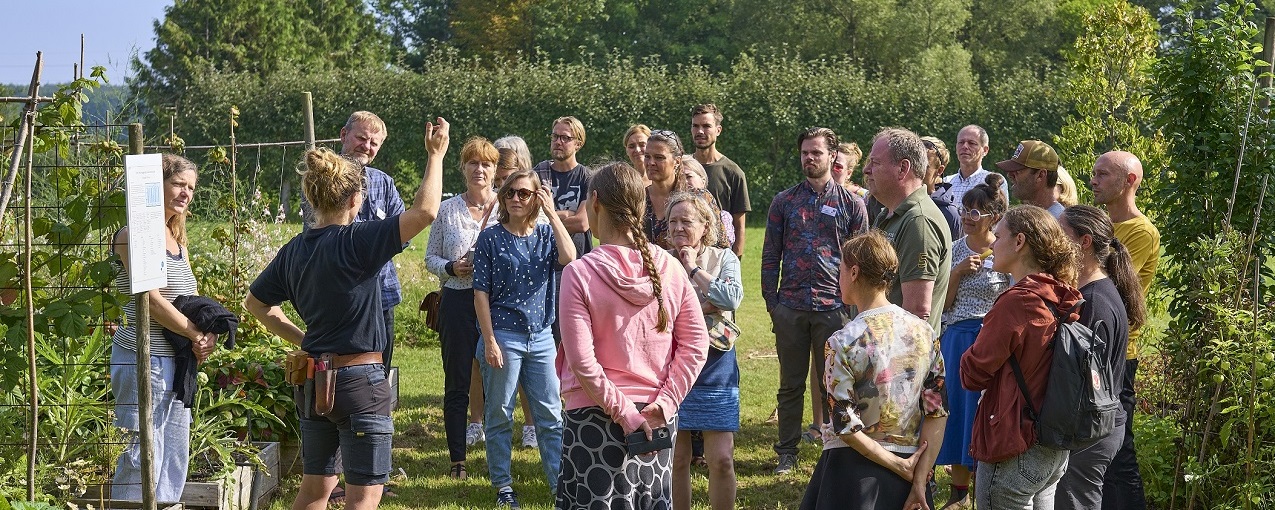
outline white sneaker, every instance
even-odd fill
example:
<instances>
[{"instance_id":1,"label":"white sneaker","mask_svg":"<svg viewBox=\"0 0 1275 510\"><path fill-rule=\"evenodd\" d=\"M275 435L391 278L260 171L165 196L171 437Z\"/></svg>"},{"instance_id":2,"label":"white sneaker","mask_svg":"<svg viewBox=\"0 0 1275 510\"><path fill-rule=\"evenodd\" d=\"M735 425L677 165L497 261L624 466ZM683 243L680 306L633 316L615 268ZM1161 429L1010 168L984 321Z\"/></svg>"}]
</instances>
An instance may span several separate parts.
<instances>
[{"instance_id":1,"label":"white sneaker","mask_svg":"<svg viewBox=\"0 0 1275 510\"><path fill-rule=\"evenodd\" d=\"M524 425L522 437L522 446L526 448L537 448L538 444L535 427L534 426Z\"/></svg>"},{"instance_id":2,"label":"white sneaker","mask_svg":"<svg viewBox=\"0 0 1275 510\"><path fill-rule=\"evenodd\" d=\"M485 434L483 426L481 423L474 423L470 422L466 431L466 445L474 445L485 440Z\"/></svg>"}]
</instances>

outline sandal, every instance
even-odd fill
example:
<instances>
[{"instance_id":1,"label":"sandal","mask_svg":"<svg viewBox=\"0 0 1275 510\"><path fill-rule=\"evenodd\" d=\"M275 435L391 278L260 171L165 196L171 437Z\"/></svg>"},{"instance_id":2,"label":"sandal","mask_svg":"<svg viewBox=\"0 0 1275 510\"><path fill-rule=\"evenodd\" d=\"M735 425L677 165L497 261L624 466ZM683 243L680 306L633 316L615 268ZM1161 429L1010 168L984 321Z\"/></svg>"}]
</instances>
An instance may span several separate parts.
<instances>
[{"instance_id":1,"label":"sandal","mask_svg":"<svg viewBox=\"0 0 1275 510\"><path fill-rule=\"evenodd\" d=\"M336 486L329 496L327 506L330 508L336 509L345 508L346 492L344 488L340 486Z\"/></svg>"},{"instance_id":2,"label":"sandal","mask_svg":"<svg viewBox=\"0 0 1275 510\"><path fill-rule=\"evenodd\" d=\"M451 464L448 477L455 480L463 480L467 479L467 471L464 463L462 462Z\"/></svg>"}]
</instances>

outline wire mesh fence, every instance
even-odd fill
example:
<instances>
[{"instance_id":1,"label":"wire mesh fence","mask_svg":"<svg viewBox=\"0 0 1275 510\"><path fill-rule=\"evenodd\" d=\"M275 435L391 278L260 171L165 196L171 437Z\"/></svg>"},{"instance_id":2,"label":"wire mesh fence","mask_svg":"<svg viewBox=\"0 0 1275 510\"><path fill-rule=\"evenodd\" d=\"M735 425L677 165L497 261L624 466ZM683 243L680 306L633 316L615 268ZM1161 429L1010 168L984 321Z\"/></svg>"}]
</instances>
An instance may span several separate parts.
<instances>
[{"instance_id":1,"label":"wire mesh fence","mask_svg":"<svg viewBox=\"0 0 1275 510\"><path fill-rule=\"evenodd\" d=\"M107 484L124 439L112 425L115 408L109 391L110 348L119 308L119 294L112 289L111 238L124 219L121 139L127 141L127 125L98 124L77 127L28 139L30 151L19 165L13 200L0 225L0 321L4 340L0 347L0 484L9 497L37 492L68 500L85 496L95 486ZM49 140L78 141L73 150L71 143L49 148ZM16 146L20 133L12 132L5 142ZM34 464L34 470L23 470L21 464Z\"/></svg>"}]
</instances>

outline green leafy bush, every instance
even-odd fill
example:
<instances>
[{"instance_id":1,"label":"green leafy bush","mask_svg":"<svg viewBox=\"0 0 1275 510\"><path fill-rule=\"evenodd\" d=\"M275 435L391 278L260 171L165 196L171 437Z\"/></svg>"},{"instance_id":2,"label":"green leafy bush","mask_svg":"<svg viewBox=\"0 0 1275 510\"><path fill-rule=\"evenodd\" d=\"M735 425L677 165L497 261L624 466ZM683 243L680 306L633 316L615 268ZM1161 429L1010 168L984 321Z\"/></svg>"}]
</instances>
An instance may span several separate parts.
<instances>
[{"instance_id":1,"label":"green leafy bush","mask_svg":"<svg viewBox=\"0 0 1275 510\"><path fill-rule=\"evenodd\" d=\"M865 146L880 127L900 125L951 140L965 123L983 124L992 135L992 158L1002 158L1023 138L1048 138L1059 130L1068 108L1063 96L1061 71L1047 67L1020 70L979 83L971 73L968 53L959 48L935 48L894 78L868 75L855 61L842 58L803 59L791 53L772 56L740 55L726 72L714 72L701 65L667 65L611 55L574 63L533 58L487 61L440 52L429 58L422 73L370 67L335 70L284 69L264 79L246 74L207 72L195 76L174 129L190 144L229 144L226 112L235 105L239 112L238 141L302 140L301 91L313 91L317 138L334 138L352 110L376 111L388 124L389 135L377 158L377 166L390 172L406 197L415 189L424 160L422 137L424 123L442 115L452 122L455 143L477 134L491 139L512 133L525 137L537 159L546 157L550 124L561 115L575 115L583 121L589 134L579 157L586 162L625 158L621 138L628 126L639 122L688 134L690 106L708 101L720 105L726 117L719 147L747 172L756 218L761 218L773 194L800 180L795 139L801 129L814 125L827 126ZM274 196L276 183L296 178L291 166L300 154L295 149L268 151L260 178L267 193ZM461 190L456 150L452 150L446 165L445 190ZM225 187L224 179L204 185Z\"/></svg>"}]
</instances>

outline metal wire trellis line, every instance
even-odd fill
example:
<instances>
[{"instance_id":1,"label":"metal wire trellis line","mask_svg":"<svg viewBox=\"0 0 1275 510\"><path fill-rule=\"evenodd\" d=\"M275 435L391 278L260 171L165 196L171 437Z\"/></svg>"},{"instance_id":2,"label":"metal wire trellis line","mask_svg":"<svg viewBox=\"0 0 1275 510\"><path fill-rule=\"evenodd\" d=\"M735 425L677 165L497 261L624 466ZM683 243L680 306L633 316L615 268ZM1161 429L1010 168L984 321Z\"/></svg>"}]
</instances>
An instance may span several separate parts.
<instances>
[{"instance_id":1,"label":"metal wire trellis line","mask_svg":"<svg viewBox=\"0 0 1275 510\"><path fill-rule=\"evenodd\" d=\"M233 145L238 148L280 147L299 145L306 145L311 142L305 141L286 141L284 142L268 142L241 144L237 143ZM227 147L229 145L206 145L192 146L183 146L183 150L204 150ZM172 147L168 145L152 145L148 146L144 146L144 150L155 151L171 150ZM333 143L341 141L340 137L339 138L317 140L313 143Z\"/></svg>"}]
</instances>

